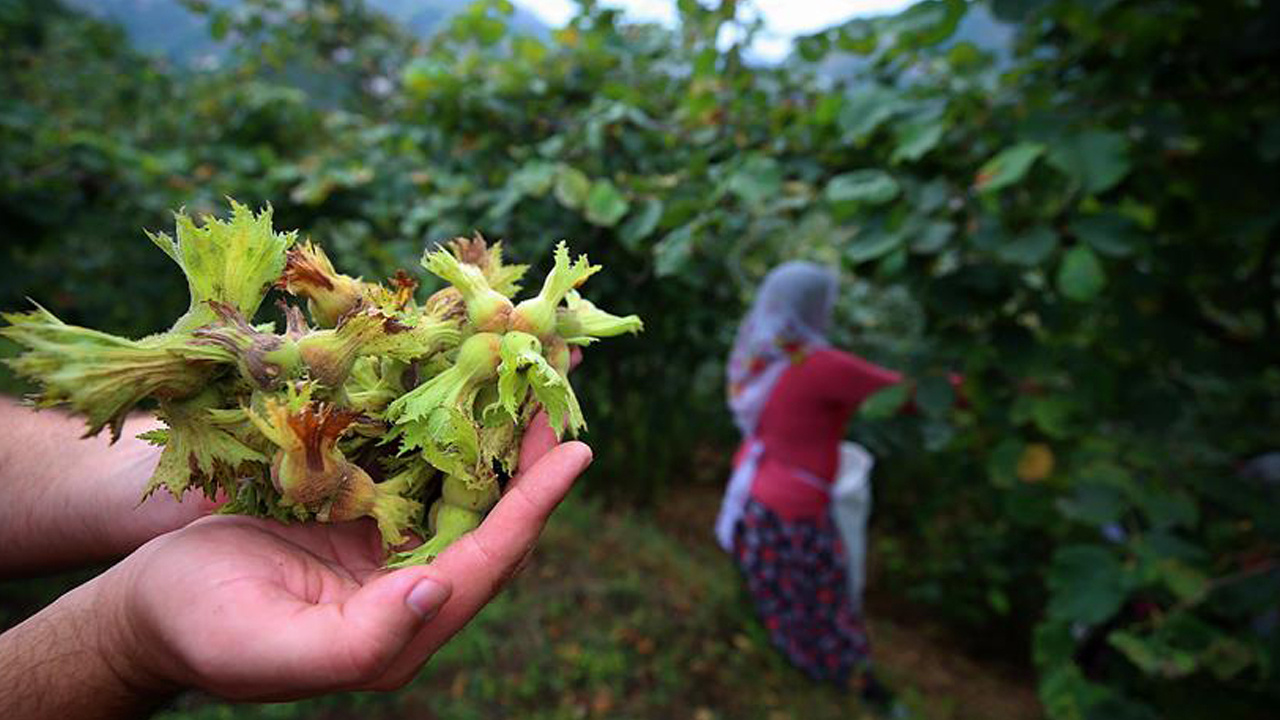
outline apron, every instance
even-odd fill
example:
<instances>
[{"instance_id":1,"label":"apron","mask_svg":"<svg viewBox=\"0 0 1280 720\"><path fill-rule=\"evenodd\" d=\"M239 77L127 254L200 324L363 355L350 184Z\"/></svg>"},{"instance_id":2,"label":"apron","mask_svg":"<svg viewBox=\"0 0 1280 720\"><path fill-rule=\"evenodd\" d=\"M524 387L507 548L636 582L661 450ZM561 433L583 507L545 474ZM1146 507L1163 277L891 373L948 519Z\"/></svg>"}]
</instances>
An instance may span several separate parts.
<instances>
[{"instance_id":1,"label":"apron","mask_svg":"<svg viewBox=\"0 0 1280 720\"><path fill-rule=\"evenodd\" d=\"M871 507L870 473L874 465L874 459L866 449L856 443L846 441L841 443L839 463L834 482L830 484L806 471L792 468L794 477L830 496L829 512L840 534L846 557L845 573L851 603L860 612L866 574L867 528ZM748 443L745 455L731 476L715 524L715 535L721 548L732 554L734 529L741 518L764 450L763 440L752 438Z\"/></svg>"}]
</instances>

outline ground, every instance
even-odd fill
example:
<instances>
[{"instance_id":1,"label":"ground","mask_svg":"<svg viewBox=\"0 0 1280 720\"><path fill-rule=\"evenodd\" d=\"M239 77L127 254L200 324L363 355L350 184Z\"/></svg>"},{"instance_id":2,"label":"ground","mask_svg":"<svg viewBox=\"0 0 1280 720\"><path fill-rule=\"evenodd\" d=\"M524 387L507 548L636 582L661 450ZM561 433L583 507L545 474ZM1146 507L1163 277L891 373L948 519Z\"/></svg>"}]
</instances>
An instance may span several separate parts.
<instances>
[{"instance_id":1,"label":"ground","mask_svg":"<svg viewBox=\"0 0 1280 720\"><path fill-rule=\"evenodd\" d=\"M346 694L307 702L265 706L230 706L195 693L182 697L161 716L168 720L240 718L411 718L461 720L476 718L657 718L801 720L872 717L855 699L838 689L814 684L788 666L770 646L740 590L736 571L709 534L719 497L716 488L694 488L651 513L605 509L575 493L554 516L532 561L509 588L429 664L415 682L397 694ZM874 656L883 677L918 717L934 720L1034 720L1041 715L1028 675L966 657L941 631L914 618L896 617L894 599L872 595L869 614ZM0 584L0 622L15 620L50 585Z\"/></svg>"}]
</instances>

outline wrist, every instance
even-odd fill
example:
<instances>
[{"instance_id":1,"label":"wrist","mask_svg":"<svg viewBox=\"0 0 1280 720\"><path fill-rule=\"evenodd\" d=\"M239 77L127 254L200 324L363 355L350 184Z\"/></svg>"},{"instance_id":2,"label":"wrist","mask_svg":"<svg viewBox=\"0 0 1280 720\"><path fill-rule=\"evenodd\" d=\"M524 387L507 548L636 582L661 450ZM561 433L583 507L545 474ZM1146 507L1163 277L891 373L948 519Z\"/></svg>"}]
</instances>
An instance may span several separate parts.
<instances>
[{"instance_id":1,"label":"wrist","mask_svg":"<svg viewBox=\"0 0 1280 720\"><path fill-rule=\"evenodd\" d=\"M57 720L72 718L91 720L140 717L161 704L176 690L147 665L129 627L117 567L64 595L32 617L0 635L0 706L8 717Z\"/></svg>"},{"instance_id":2,"label":"wrist","mask_svg":"<svg viewBox=\"0 0 1280 720\"><path fill-rule=\"evenodd\" d=\"M183 689L163 672L165 665L157 655L155 643L148 642L135 604L131 599L131 566L136 557L132 556L76 591L84 591L84 597L78 599L88 610L94 624L86 637L94 654L111 678L112 692L124 703L139 709L157 706Z\"/></svg>"}]
</instances>

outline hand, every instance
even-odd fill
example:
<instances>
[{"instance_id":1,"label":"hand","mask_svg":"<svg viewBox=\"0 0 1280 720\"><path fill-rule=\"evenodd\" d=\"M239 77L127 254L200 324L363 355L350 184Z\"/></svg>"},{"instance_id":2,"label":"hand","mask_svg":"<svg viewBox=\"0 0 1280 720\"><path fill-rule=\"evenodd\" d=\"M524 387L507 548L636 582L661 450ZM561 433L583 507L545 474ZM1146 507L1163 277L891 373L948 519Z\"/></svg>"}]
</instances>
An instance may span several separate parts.
<instances>
[{"instance_id":1,"label":"hand","mask_svg":"<svg viewBox=\"0 0 1280 720\"><path fill-rule=\"evenodd\" d=\"M526 433L520 460L521 471L479 528L458 540L430 565L389 572L381 570L384 554L375 525L367 520L338 524L283 525L260 519L232 516L209 517L150 542L100 579L99 603L118 608L115 632L108 633L104 651L116 672L131 684L157 692L178 687L195 687L236 700L287 700L337 690L398 688L415 676L422 664L496 593L530 551L546 519L591 460L590 448L576 441L559 445L541 414Z\"/></svg>"}]
</instances>

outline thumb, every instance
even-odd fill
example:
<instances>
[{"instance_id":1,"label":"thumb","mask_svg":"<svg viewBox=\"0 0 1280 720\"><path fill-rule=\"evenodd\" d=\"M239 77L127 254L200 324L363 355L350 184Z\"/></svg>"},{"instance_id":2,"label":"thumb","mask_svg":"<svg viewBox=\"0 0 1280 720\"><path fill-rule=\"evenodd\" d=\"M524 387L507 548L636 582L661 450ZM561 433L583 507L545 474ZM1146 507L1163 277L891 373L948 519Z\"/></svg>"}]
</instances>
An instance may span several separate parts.
<instances>
[{"instance_id":1,"label":"thumb","mask_svg":"<svg viewBox=\"0 0 1280 720\"><path fill-rule=\"evenodd\" d=\"M423 625L438 613L452 593L452 583L425 566L398 570L378 577L365 585L343 603L341 613L348 626L345 639L348 645L349 655L355 662L358 675L375 675L388 665L414 637Z\"/></svg>"}]
</instances>

